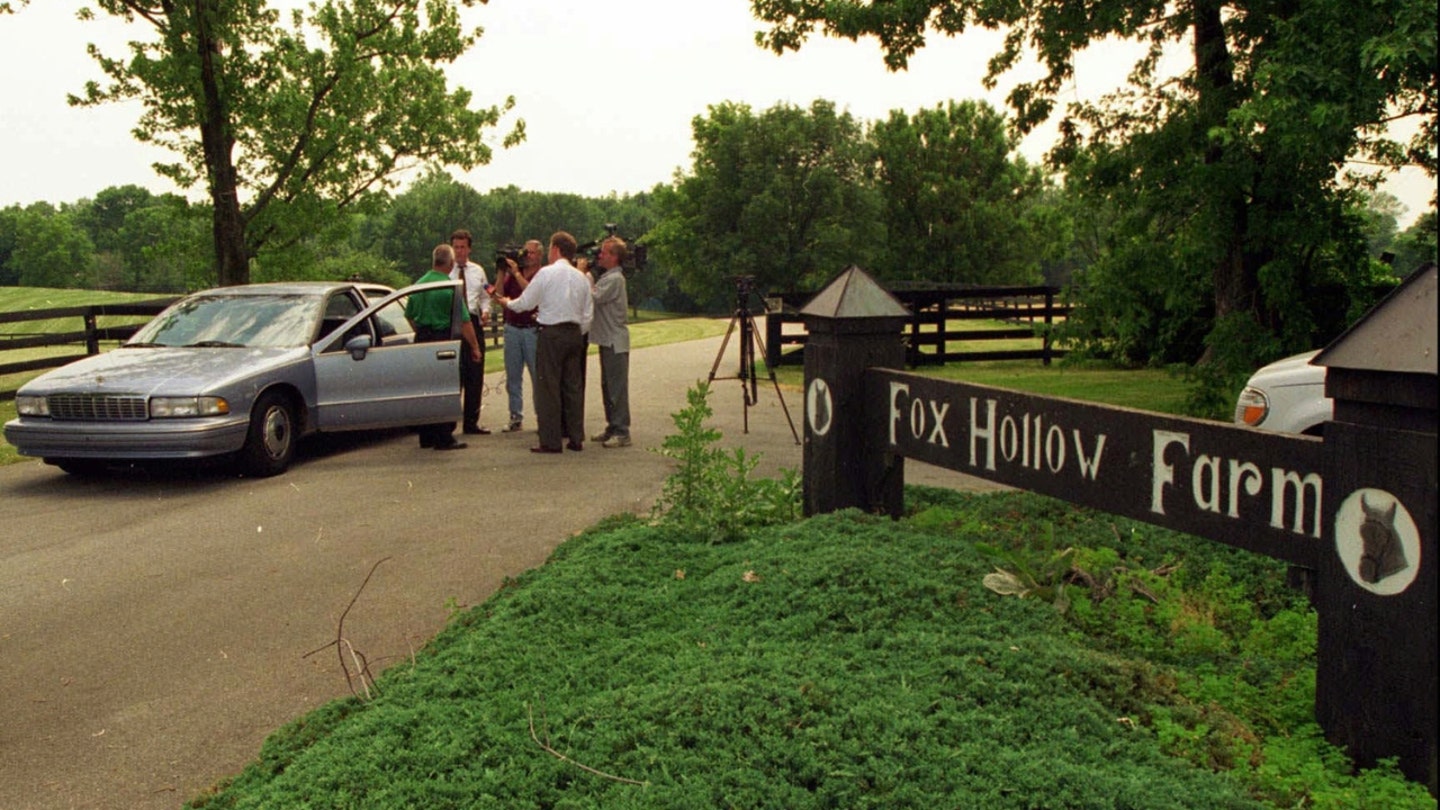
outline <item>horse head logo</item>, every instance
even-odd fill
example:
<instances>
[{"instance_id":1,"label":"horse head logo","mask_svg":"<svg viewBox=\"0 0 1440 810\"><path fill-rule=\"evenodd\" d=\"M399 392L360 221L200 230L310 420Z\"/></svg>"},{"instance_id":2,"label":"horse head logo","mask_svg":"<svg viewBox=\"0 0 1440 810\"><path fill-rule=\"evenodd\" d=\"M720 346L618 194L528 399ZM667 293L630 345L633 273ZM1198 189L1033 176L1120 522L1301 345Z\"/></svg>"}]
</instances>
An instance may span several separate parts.
<instances>
[{"instance_id":1,"label":"horse head logo","mask_svg":"<svg viewBox=\"0 0 1440 810\"><path fill-rule=\"evenodd\" d=\"M1398 502L1392 501L1388 507L1378 508L1371 505L1367 497L1362 497L1363 518L1359 530L1363 545L1359 566L1360 577L1365 582L1374 584L1398 572L1405 570L1409 565L1402 542L1394 526Z\"/></svg>"}]
</instances>

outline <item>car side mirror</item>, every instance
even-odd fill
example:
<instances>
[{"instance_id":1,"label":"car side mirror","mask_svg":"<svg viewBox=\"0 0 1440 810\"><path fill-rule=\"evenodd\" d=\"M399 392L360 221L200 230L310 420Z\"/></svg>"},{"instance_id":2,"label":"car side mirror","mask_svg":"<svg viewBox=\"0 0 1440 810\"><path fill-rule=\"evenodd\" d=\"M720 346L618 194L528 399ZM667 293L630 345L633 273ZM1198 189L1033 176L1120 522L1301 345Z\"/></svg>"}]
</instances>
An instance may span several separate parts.
<instances>
[{"instance_id":1,"label":"car side mirror","mask_svg":"<svg viewBox=\"0 0 1440 810\"><path fill-rule=\"evenodd\" d=\"M360 361L364 359L373 345L373 338L368 334L361 334L353 337L345 342L345 348L349 353L354 361Z\"/></svg>"}]
</instances>

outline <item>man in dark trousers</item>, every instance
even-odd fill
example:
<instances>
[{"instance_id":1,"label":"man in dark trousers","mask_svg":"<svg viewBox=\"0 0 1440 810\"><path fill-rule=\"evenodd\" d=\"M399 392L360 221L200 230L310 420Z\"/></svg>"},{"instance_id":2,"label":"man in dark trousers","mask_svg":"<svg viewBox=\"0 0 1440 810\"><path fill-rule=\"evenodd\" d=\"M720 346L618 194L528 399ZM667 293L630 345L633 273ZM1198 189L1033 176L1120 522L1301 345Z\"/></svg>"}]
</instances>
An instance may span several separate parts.
<instances>
[{"instance_id":1,"label":"man in dark trousers","mask_svg":"<svg viewBox=\"0 0 1440 810\"><path fill-rule=\"evenodd\" d=\"M562 439L571 451L583 451L584 425L584 376L586 344L585 336L593 316L593 302L588 278L572 264L578 246L575 237L561 230L550 237L549 264L541 268L518 298L499 297L499 302L512 311L538 310L537 370L534 395L539 444L531 450L537 453L562 453Z\"/></svg>"},{"instance_id":2,"label":"man in dark trousers","mask_svg":"<svg viewBox=\"0 0 1440 810\"><path fill-rule=\"evenodd\" d=\"M484 376L484 351L483 328L490 315L491 296L487 290L488 282L484 268L476 262L470 261L472 238L468 230L459 229L450 234L450 242L455 258L449 277L453 280L461 280L473 329L476 333L481 351L480 362L472 361L468 355L463 356L460 369L462 396L463 430L465 434L488 435L491 431L480 424Z\"/></svg>"},{"instance_id":3,"label":"man in dark trousers","mask_svg":"<svg viewBox=\"0 0 1440 810\"><path fill-rule=\"evenodd\" d=\"M454 294L452 289L436 289L411 295L405 306L405 315L414 328L417 342L438 342L452 340L451 324ZM438 450L465 449L466 443L456 441L453 435L455 424L451 422L423 426L418 430L420 447ZM454 253L450 244L436 246L432 253L432 268L417 280L416 284L449 280L454 263ZM477 336L470 320L468 308L462 303L463 319L460 332L464 349L473 362L481 362L482 356Z\"/></svg>"},{"instance_id":4,"label":"man in dark trousers","mask_svg":"<svg viewBox=\"0 0 1440 810\"><path fill-rule=\"evenodd\" d=\"M620 237L610 236L602 241L596 265L591 271L594 303L594 321L589 335L590 341L599 347L602 399L606 424L604 431L591 437L607 448L627 447L631 445L628 387L629 354L629 332L626 320L628 305L626 281L622 267L628 246Z\"/></svg>"}]
</instances>

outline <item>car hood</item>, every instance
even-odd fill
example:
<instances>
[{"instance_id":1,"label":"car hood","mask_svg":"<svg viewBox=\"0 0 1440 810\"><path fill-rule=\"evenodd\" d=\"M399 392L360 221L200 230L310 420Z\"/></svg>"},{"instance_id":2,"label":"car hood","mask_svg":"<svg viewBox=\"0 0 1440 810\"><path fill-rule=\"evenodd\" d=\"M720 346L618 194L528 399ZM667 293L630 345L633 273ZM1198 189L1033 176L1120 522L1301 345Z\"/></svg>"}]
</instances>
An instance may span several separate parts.
<instances>
[{"instance_id":1,"label":"car hood","mask_svg":"<svg viewBox=\"0 0 1440 810\"><path fill-rule=\"evenodd\" d=\"M1262 367L1250 379L1249 384L1253 387L1271 388L1306 385L1323 385L1325 378L1325 367L1312 365L1310 361L1317 355L1319 351L1311 351L1285 358Z\"/></svg>"},{"instance_id":2,"label":"car hood","mask_svg":"<svg viewBox=\"0 0 1440 810\"><path fill-rule=\"evenodd\" d=\"M83 359L46 373L24 385L18 393L24 395L44 395L66 392L105 393L143 395L170 393L182 395L199 394L233 381L293 362L309 355L309 348L122 348Z\"/></svg>"}]
</instances>

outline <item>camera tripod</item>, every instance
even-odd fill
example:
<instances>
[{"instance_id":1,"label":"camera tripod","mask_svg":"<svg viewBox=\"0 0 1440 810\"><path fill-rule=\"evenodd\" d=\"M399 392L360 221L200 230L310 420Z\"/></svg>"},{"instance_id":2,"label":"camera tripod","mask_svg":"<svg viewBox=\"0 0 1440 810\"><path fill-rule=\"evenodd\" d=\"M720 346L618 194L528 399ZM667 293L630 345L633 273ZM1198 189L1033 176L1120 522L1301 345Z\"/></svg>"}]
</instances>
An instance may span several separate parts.
<instances>
[{"instance_id":1,"label":"camera tripod","mask_svg":"<svg viewBox=\"0 0 1440 810\"><path fill-rule=\"evenodd\" d=\"M748 306L750 277L736 277L737 287L737 304L708 377L708 381L736 379L741 382L743 405L743 431L748 434L748 409L758 403L758 382L756 368L756 347L762 357L766 357L766 350ZM740 356L737 375L732 377L716 376L731 337L738 325L740 332L739 348ZM802 443L782 395L774 369L767 364L768 376L774 388L796 444Z\"/></svg>"}]
</instances>

